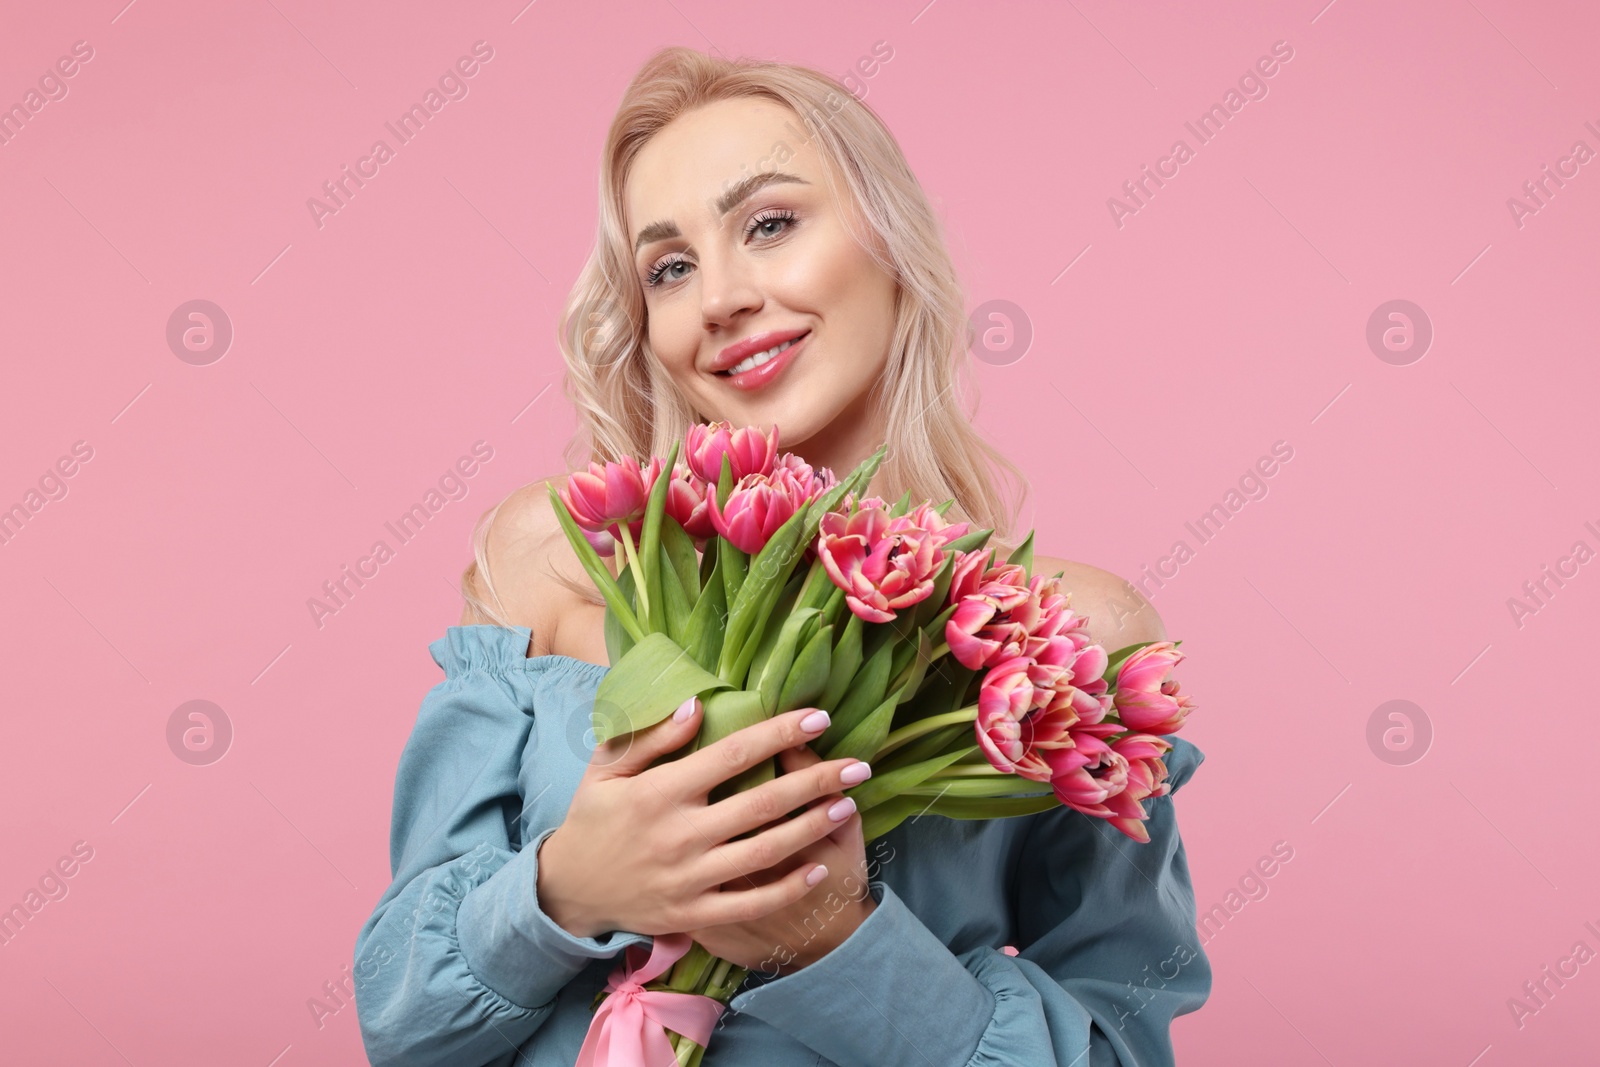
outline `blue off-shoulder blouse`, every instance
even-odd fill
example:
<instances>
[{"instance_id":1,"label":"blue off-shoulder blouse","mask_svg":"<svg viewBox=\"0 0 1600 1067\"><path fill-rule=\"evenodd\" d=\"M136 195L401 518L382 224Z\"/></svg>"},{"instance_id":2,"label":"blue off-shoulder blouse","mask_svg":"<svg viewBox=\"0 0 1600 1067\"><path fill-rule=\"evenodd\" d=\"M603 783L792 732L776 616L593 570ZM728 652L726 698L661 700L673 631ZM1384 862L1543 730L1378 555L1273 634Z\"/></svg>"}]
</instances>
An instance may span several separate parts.
<instances>
[{"instance_id":1,"label":"blue off-shoulder blouse","mask_svg":"<svg viewBox=\"0 0 1600 1067\"><path fill-rule=\"evenodd\" d=\"M877 907L845 941L815 963L786 975L755 969L722 1016L703 1060L704 1067L1136 1067L1173 1064L1170 1022L1204 1004L1211 987L1211 969L1196 936L1195 899L1170 795L1147 801L1149 844L1135 843L1100 821L1063 808L1013 818L968 821L921 815L868 844L869 886ZM629 945L651 946L651 936L617 929L596 937L574 937L542 911L536 893L539 844L562 822L593 748L590 718L596 687L609 668L563 655L527 656L529 629L481 625L450 628L429 650L446 677L426 695L397 767L390 848L393 880L357 936L354 964L357 1012L367 1054L375 1067L571 1067L592 1021L591 1002ZM1167 764L1175 794L1204 759L1195 745L1176 737ZM796 928L796 947L813 930Z\"/></svg>"}]
</instances>

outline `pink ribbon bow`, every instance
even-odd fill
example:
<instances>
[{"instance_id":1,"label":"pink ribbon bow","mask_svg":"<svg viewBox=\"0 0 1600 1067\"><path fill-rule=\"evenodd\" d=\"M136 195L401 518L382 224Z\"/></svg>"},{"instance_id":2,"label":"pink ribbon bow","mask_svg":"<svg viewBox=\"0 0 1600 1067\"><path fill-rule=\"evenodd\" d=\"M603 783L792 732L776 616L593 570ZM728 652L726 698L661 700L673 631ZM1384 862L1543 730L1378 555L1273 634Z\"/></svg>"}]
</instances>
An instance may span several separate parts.
<instances>
[{"instance_id":1,"label":"pink ribbon bow","mask_svg":"<svg viewBox=\"0 0 1600 1067\"><path fill-rule=\"evenodd\" d=\"M664 1030L669 1028L705 1048L725 1005L703 995L644 989L644 984L653 980L689 951L693 940L686 934L655 935L648 960L641 965L636 962L635 949L642 955L643 947L635 944L626 950L624 962L614 969L607 982L608 994L596 1011L574 1067L676 1067L678 1061Z\"/></svg>"}]
</instances>

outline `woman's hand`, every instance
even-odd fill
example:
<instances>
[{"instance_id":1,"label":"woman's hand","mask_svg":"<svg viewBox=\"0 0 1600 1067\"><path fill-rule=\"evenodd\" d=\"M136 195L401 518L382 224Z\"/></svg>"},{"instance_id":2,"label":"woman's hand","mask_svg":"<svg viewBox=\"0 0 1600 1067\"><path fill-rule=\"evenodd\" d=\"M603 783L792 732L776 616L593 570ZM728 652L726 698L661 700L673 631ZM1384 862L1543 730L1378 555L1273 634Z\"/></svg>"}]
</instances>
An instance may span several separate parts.
<instances>
[{"instance_id":1,"label":"woman's hand","mask_svg":"<svg viewBox=\"0 0 1600 1067\"><path fill-rule=\"evenodd\" d=\"M813 893L805 878L817 865L801 861L782 874L764 878L761 873L834 832L843 820L830 818L828 810L843 798L840 789L862 779L843 781L840 773L861 760L817 760L811 765L709 805L708 796L717 785L788 749L807 744L827 728L826 714L817 715L809 731L800 725L816 709L799 709L750 726L686 756L652 765L691 740L700 726L701 707L695 699L689 718L679 723L673 715L655 725L596 745L561 826L544 840L538 855L537 900L547 915L575 936L594 936L613 929L653 935L752 923ZM785 816L804 804L810 807L794 819Z\"/></svg>"},{"instance_id":2,"label":"woman's hand","mask_svg":"<svg viewBox=\"0 0 1600 1067\"><path fill-rule=\"evenodd\" d=\"M827 867L828 876L798 901L777 908L753 920L690 929L685 932L714 955L766 975L791 973L820 959L850 936L877 906L870 895L861 816L854 810L829 834L765 870L749 875L749 883L766 884L791 876L794 871L819 863ZM819 773L811 769L824 762L806 743L779 753L784 775ZM748 881L741 879L724 883L724 890L735 889Z\"/></svg>"}]
</instances>

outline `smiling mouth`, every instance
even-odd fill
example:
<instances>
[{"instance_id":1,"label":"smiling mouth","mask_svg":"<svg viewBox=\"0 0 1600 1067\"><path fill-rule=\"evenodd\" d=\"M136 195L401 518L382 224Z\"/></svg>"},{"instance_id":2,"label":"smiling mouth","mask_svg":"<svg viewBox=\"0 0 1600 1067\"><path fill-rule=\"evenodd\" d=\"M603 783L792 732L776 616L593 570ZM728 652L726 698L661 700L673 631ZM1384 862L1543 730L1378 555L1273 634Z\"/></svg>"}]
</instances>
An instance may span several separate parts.
<instances>
[{"instance_id":1,"label":"smiling mouth","mask_svg":"<svg viewBox=\"0 0 1600 1067\"><path fill-rule=\"evenodd\" d=\"M756 353L730 368L715 372L719 376L730 377L736 374L747 372L772 360L789 348L803 340L810 334L807 332L760 353Z\"/></svg>"}]
</instances>

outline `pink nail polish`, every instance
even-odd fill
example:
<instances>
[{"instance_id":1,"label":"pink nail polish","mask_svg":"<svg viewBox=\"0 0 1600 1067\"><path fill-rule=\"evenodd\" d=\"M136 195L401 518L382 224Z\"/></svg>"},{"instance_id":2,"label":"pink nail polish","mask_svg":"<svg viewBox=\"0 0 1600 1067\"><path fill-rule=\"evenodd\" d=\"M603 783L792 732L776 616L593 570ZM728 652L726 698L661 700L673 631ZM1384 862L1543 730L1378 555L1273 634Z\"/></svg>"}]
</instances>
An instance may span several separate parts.
<instances>
[{"instance_id":1,"label":"pink nail polish","mask_svg":"<svg viewBox=\"0 0 1600 1067\"><path fill-rule=\"evenodd\" d=\"M822 865L818 865L807 875L805 880L807 885L814 887L827 876L828 871L826 867Z\"/></svg>"},{"instance_id":2,"label":"pink nail polish","mask_svg":"<svg viewBox=\"0 0 1600 1067\"><path fill-rule=\"evenodd\" d=\"M817 709L800 720L800 727L807 732L819 733L826 729L830 722L830 715L824 710Z\"/></svg>"},{"instance_id":3,"label":"pink nail polish","mask_svg":"<svg viewBox=\"0 0 1600 1067\"><path fill-rule=\"evenodd\" d=\"M846 820L856 809L856 804L853 798L846 797L833 804L828 810L829 818L836 822Z\"/></svg>"},{"instance_id":4,"label":"pink nail polish","mask_svg":"<svg viewBox=\"0 0 1600 1067\"><path fill-rule=\"evenodd\" d=\"M841 782L847 785L854 785L864 781L871 776L872 770L869 764L865 762L857 762L849 765L840 772Z\"/></svg>"}]
</instances>

